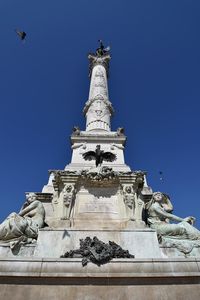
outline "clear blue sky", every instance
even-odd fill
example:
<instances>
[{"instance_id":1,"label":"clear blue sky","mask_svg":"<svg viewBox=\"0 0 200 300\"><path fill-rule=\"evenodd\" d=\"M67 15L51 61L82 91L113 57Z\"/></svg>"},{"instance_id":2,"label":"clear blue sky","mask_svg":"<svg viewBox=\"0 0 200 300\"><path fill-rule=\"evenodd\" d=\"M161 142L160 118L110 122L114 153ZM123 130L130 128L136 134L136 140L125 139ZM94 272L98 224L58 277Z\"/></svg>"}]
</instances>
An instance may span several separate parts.
<instances>
[{"instance_id":1,"label":"clear blue sky","mask_svg":"<svg viewBox=\"0 0 200 300\"><path fill-rule=\"evenodd\" d=\"M44 0L40 1L10 0L0 0L0 36L1 40L0 57L0 97L1 101L0 118L0 131L1 145L0 149L1 169L0 175L1 199L0 222L12 211L18 211L24 201L24 192L29 191L39 192L48 181L48 169L63 169L66 164L70 162L71 154L69 139L73 126L77 125L84 129L86 124L81 111L88 96L89 85L87 53L97 48L97 40L101 38L112 47L112 57L109 84L110 97L116 112L112 122L112 128L124 127L128 138L125 153L126 162L134 170L146 170L148 174L148 182L154 191L159 190L169 194L174 204L174 212L180 216L194 215L199 219L196 226L200 227L200 165L199 161L200 151L200 16L200 1L186 0L119 0L100 1L94 0ZM25 43L20 42L14 31L15 27L27 31L27 39ZM159 170L163 171L164 181L159 180Z\"/></svg>"}]
</instances>

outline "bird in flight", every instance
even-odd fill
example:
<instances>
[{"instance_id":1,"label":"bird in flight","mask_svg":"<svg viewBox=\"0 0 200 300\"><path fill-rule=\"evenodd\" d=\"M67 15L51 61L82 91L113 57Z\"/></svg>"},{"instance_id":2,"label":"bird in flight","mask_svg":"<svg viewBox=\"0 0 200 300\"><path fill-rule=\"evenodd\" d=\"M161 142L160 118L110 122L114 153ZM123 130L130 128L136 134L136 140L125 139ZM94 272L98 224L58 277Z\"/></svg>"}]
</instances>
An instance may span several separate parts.
<instances>
[{"instance_id":1,"label":"bird in flight","mask_svg":"<svg viewBox=\"0 0 200 300\"><path fill-rule=\"evenodd\" d=\"M163 181L163 172L161 171L159 171L160 179L160 181Z\"/></svg>"},{"instance_id":2,"label":"bird in flight","mask_svg":"<svg viewBox=\"0 0 200 300\"><path fill-rule=\"evenodd\" d=\"M96 166L101 165L103 161L106 161L111 162L115 160L116 160L116 155L110 152L104 152L104 151L100 149L100 145L97 145L95 151L90 151L83 153L83 158L86 160L90 160L88 161L95 160Z\"/></svg>"},{"instance_id":3,"label":"bird in flight","mask_svg":"<svg viewBox=\"0 0 200 300\"><path fill-rule=\"evenodd\" d=\"M25 33L27 32L21 31L16 29L15 31L21 40L24 40L27 34Z\"/></svg>"}]
</instances>

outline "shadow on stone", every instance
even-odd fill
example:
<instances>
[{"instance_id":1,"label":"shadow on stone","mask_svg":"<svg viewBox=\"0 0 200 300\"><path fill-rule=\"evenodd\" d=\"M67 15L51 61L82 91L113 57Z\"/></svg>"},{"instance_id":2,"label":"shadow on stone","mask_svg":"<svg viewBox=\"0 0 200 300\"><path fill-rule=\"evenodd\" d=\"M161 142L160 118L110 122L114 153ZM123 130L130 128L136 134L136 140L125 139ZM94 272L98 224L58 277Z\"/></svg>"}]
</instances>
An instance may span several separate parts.
<instances>
[{"instance_id":1,"label":"shadow on stone","mask_svg":"<svg viewBox=\"0 0 200 300\"><path fill-rule=\"evenodd\" d=\"M66 236L69 237L70 237L70 235L68 231L66 230L64 230L62 238L63 240Z\"/></svg>"}]
</instances>

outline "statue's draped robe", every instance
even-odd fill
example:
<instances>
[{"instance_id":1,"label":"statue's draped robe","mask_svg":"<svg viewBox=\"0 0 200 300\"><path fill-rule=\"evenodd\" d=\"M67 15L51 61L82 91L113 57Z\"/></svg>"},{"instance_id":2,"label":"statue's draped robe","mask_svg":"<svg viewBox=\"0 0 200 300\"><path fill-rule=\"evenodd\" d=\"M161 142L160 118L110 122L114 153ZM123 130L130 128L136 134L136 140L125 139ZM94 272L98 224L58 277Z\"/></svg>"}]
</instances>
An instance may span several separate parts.
<instances>
[{"instance_id":1,"label":"statue's draped robe","mask_svg":"<svg viewBox=\"0 0 200 300\"><path fill-rule=\"evenodd\" d=\"M148 221L149 226L156 231L158 235L162 237L162 244L166 246L173 247L177 247L178 249L186 254L191 252L194 247L200 247L200 231L185 221L180 222L176 224L170 224L167 219L167 218L162 215L162 210L164 213L164 209L157 203L153 203L149 209L148 214L149 214Z\"/></svg>"},{"instance_id":2,"label":"statue's draped robe","mask_svg":"<svg viewBox=\"0 0 200 300\"><path fill-rule=\"evenodd\" d=\"M43 206L41 212L37 213L32 217L29 216L25 214L24 216L20 216L20 215L14 212L9 215L0 225L0 243L3 244L10 244L10 247L13 248L18 244L23 243L31 243L35 241L37 239L38 233L39 228L43 227L44 223L44 216ZM28 214L32 213L30 212L36 209L34 206L32 210L31 208ZM42 205L40 202L40 206ZM36 201L35 202L37 205Z\"/></svg>"}]
</instances>

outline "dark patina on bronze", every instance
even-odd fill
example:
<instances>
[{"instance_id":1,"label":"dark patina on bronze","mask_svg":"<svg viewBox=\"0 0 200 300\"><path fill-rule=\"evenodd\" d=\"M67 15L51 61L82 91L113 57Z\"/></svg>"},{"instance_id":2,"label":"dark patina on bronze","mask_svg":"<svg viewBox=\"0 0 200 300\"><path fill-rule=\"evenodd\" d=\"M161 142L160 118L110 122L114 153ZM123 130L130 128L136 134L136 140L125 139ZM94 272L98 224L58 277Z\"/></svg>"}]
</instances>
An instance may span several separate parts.
<instances>
[{"instance_id":1,"label":"dark patina on bronze","mask_svg":"<svg viewBox=\"0 0 200 300\"><path fill-rule=\"evenodd\" d=\"M86 237L85 239L80 239L80 248L75 250L71 250L60 257L65 258L82 258L82 265L85 266L89 261L99 266L103 264L107 263L114 258L134 258L135 256L130 254L128 250L123 250L119 245L112 241L105 243L101 241L96 237L96 236L91 239L90 237Z\"/></svg>"}]
</instances>

